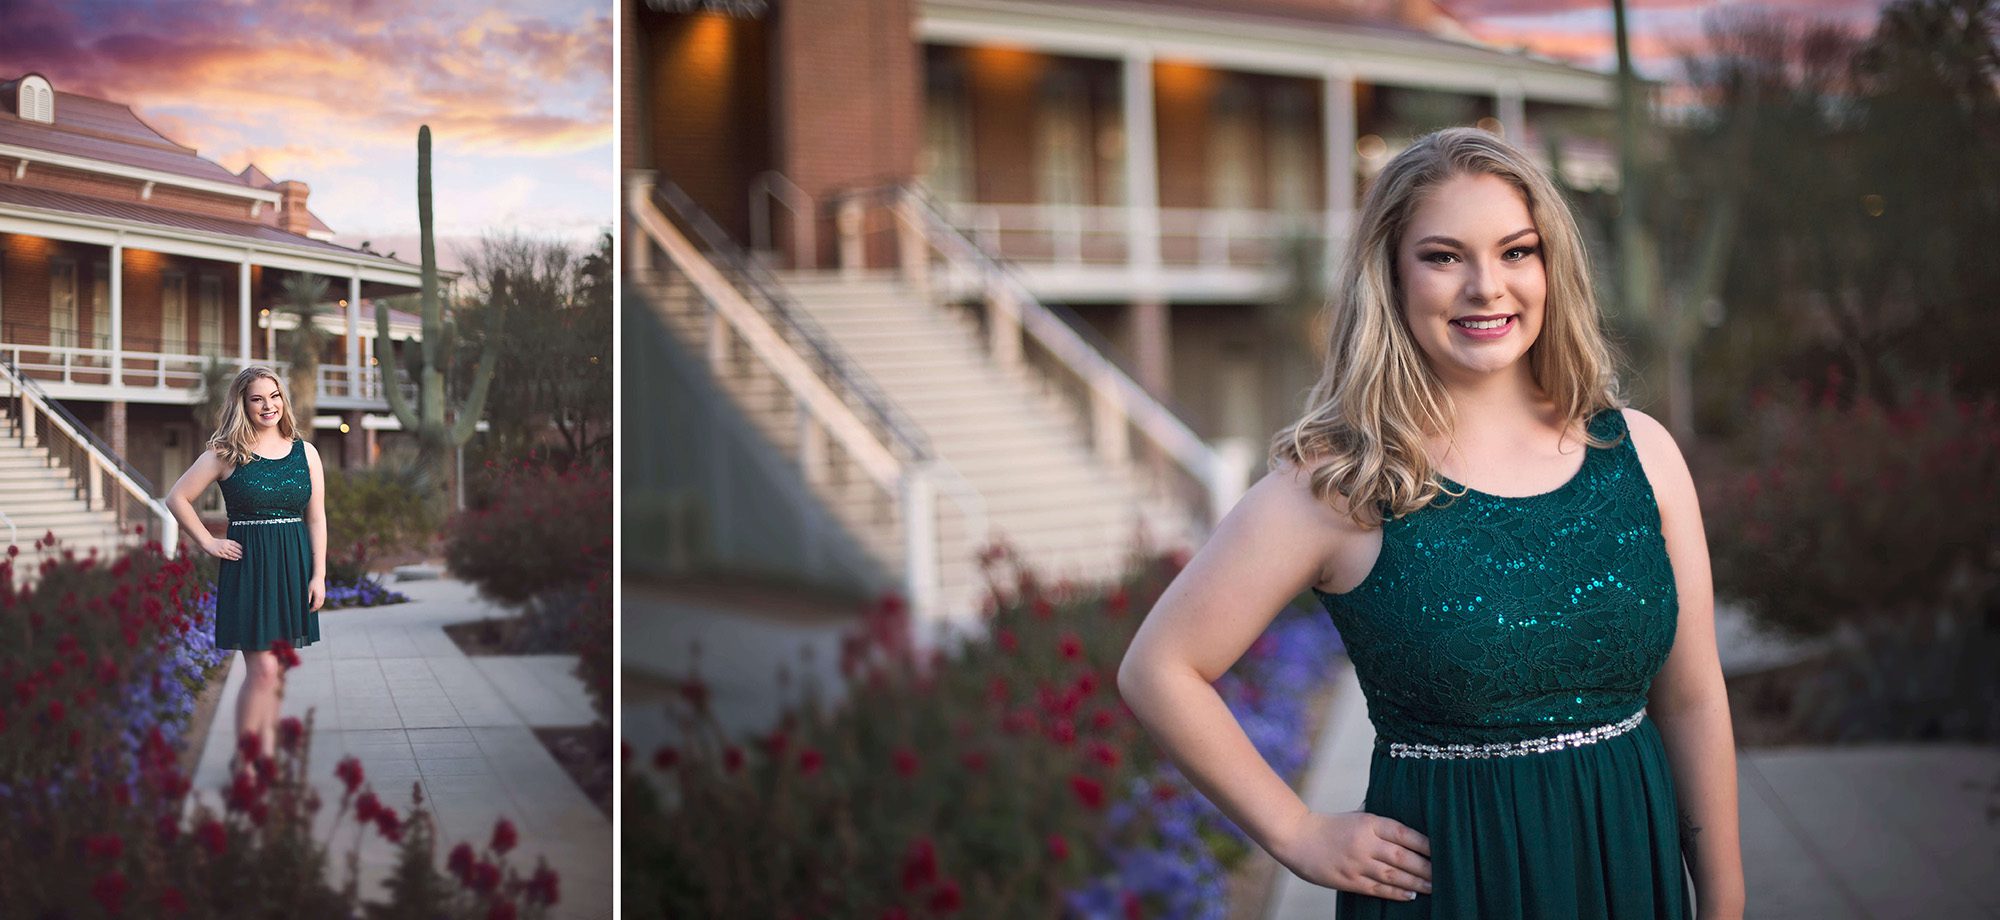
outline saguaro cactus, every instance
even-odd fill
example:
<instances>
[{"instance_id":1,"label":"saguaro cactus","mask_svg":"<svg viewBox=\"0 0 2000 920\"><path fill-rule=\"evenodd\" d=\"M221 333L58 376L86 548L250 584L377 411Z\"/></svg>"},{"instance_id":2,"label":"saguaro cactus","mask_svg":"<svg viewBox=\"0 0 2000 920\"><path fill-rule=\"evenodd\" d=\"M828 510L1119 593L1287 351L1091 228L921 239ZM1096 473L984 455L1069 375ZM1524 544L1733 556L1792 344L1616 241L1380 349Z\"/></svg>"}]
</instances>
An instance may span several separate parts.
<instances>
[{"instance_id":1,"label":"saguaro cactus","mask_svg":"<svg viewBox=\"0 0 2000 920\"><path fill-rule=\"evenodd\" d=\"M404 429L417 435L420 455L433 472L443 472L447 453L470 439L482 412L498 356L495 340L499 333L497 325L482 352L468 397L449 425L445 418L446 388L444 376L445 335L434 244L430 168L430 133L427 125L419 128L417 186L421 241L421 338L415 363L418 388L415 407L411 406L394 379L394 370L399 364L392 350L387 306L378 302L376 309L376 355L390 407Z\"/></svg>"}]
</instances>

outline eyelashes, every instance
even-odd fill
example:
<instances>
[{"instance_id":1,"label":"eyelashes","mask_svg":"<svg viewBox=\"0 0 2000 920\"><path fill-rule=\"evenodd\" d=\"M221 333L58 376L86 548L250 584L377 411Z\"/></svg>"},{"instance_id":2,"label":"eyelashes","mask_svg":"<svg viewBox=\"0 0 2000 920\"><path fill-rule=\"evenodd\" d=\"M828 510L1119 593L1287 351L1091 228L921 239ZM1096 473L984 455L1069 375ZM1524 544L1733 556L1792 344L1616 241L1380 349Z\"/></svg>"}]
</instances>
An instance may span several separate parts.
<instances>
[{"instance_id":1,"label":"eyelashes","mask_svg":"<svg viewBox=\"0 0 2000 920\"><path fill-rule=\"evenodd\" d=\"M1519 253L1519 258L1506 258L1510 262L1518 262L1540 253L1539 245L1511 247L1503 254L1503 258ZM1446 264L1444 260L1458 258L1457 254L1449 251L1441 250L1429 251L1418 256L1420 261L1435 264Z\"/></svg>"}]
</instances>

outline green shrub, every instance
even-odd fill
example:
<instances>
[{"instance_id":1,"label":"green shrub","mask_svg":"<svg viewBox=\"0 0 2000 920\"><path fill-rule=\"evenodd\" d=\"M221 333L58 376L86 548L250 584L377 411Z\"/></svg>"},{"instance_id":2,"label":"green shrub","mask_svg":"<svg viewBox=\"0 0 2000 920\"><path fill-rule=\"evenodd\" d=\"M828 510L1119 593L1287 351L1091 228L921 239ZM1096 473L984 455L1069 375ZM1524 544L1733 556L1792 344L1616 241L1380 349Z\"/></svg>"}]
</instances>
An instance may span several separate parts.
<instances>
[{"instance_id":1,"label":"green shrub","mask_svg":"<svg viewBox=\"0 0 2000 920\"><path fill-rule=\"evenodd\" d=\"M494 468L479 492L491 498L454 516L445 529L445 556L453 574L477 586L482 594L501 603L521 605L542 592L586 584L610 569L612 541L610 471L586 466L560 470L530 458Z\"/></svg>"},{"instance_id":2,"label":"green shrub","mask_svg":"<svg viewBox=\"0 0 2000 920\"><path fill-rule=\"evenodd\" d=\"M355 470L326 469L325 502L329 543L327 573L329 580L348 584L368 574L371 561L382 555L427 548L440 525L439 485L406 453L391 453L372 467Z\"/></svg>"}]
</instances>

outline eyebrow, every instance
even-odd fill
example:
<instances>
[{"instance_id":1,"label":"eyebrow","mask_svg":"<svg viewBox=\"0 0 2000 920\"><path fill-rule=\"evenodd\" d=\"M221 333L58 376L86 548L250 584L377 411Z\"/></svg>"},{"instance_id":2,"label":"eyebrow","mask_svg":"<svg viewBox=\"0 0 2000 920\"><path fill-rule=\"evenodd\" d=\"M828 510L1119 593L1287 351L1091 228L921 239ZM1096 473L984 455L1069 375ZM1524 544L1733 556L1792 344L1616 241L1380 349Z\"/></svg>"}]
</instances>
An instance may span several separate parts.
<instances>
[{"instance_id":1,"label":"eyebrow","mask_svg":"<svg viewBox=\"0 0 2000 920\"><path fill-rule=\"evenodd\" d=\"M1434 242L1443 244L1458 248L1468 248L1458 240L1448 237L1436 235L1431 235L1416 241L1416 245ZM1516 231L1500 240L1498 245L1504 245L1522 236L1536 232L1535 228L1530 227Z\"/></svg>"}]
</instances>

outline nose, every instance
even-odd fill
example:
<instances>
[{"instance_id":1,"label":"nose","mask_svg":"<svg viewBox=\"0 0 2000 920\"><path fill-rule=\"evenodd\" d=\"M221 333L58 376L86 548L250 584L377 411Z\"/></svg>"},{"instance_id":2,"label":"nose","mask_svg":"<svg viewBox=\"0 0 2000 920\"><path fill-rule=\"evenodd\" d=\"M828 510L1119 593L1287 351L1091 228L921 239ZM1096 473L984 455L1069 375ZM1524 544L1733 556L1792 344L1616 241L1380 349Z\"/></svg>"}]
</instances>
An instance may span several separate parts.
<instances>
[{"instance_id":1,"label":"nose","mask_svg":"<svg viewBox=\"0 0 2000 920\"><path fill-rule=\"evenodd\" d=\"M1503 298L1505 293L1498 268L1482 260L1474 259L1466 261L1469 271L1466 281L1465 295L1472 303L1484 304Z\"/></svg>"}]
</instances>

